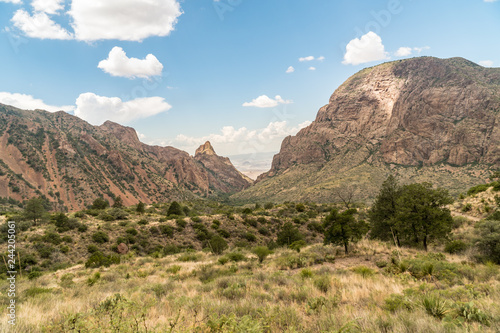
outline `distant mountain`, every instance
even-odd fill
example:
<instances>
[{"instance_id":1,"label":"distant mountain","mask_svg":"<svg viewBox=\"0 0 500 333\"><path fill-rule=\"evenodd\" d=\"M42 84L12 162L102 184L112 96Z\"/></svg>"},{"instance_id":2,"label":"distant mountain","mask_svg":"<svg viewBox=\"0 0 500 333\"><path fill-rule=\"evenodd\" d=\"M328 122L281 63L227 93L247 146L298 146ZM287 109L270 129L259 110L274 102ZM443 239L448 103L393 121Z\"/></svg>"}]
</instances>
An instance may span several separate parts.
<instances>
[{"instance_id":1,"label":"distant mountain","mask_svg":"<svg viewBox=\"0 0 500 333\"><path fill-rule=\"evenodd\" d=\"M0 104L0 197L11 197L17 200L22 200L36 195L44 195L51 201L71 209L79 209L90 203L98 196L103 196L112 202L112 197L121 196L126 206L142 201L146 203L174 200L190 199L197 196L208 197L237 192L249 186L252 182L237 171L228 159L217 156L209 143L204 145L205 151L198 151L196 157L172 147L150 146L140 142L134 129L108 121L100 126L93 126L78 118L63 112L51 113L39 110L27 111Z\"/></svg>"},{"instance_id":2,"label":"distant mountain","mask_svg":"<svg viewBox=\"0 0 500 333\"><path fill-rule=\"evenodd\" d=\"M404 181L429 181L449 189L454 193L463 191L468 187L486 179L491 169L500 168L500 68L484 68L463 58L440 59L429 57L422 57L387 63L363 70L354 75L338 88L331 97L329 103L320 109L314 122L295 136L289 136L283 141L280 153L274 156L271 170L259 177L255 186L232 197L238 200L270 200L275 201L298 200L328 201L332 199L332 190L344 184L351 184L358 188L360 198L371 198L389 173L397 174Z\"/></svg>"}]
</instances>

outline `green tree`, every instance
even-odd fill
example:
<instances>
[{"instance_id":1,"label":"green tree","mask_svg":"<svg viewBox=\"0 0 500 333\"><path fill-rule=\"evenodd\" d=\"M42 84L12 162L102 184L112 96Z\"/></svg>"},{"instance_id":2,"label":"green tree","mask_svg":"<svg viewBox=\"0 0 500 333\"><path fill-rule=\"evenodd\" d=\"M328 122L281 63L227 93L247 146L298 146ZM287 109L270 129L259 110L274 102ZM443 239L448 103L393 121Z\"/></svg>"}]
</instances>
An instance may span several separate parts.
<instances>
[{"instance_id":1,"label":"green tree","mask_svg":"<svg viewBox=\"0 0 500 333\"><path fill-rule=\"evenodd\" d=\"M345 253L348 254L348 247L350 243L359 241L368 231L368 224L363 220L357 220L355 216L357 213L357 209L349 209L339 214L338 210L333 209L330 214L326 217L323 225L325 230L324 236L325 234L324 243L327 244L333 243L332 244L344 246Z\"/></svg>"},{"instance_id":2,"label":"green tree","mask_svg":"<svg viewBox=\"0 0 500 333\"><path fill-rule=\"evenodd\" d=\"M103 210L109 207L109 202L101 197L97 198L96 198L91 206L91 209L102 210Z\"/></svg>"},{"instance_id":3,"label":"green tree","mask_svg":"<svg viewBox=\"0 0 500 333\"><path fill-rule=\"evenodd\" d=\"M167 210L167 215L172 215L183 216L184 214L181 206L177 201L173 201L170 205L168 211Z\"/></svg>"},{"instance_id":4,"label":"green tree","mask_svg":"<svg viewBox=\"0 0 500 333\"><path fill-rule=\"evenodd\" d=\"M254 254L258 257L259 263L262 263L269 254L271 254L271 250L266 246L258 246L253 249L252 252Z\"/></svg>"},{"instance_id":5,"label":"green tree","mask_svg":"<svg viewBox=\"0 0 500 333\"><path fill-rule=\"evenodd\" d=\"M136 212L140 214L144 214L145 212L145 204L143 202L139 202L137 205L136 210Z\"/></svg>"},{"instance_id":6,"label":"green tree","mask_svg":"<svg viewBox=\"0 0 500 333\"><path fill-rule=\"evenodd\" d=\"M398 183L396 178L394 176L390 175L384 182L377 197L376 198L374 203L369 212L370 224L370 237L379 239L385 241L393 240L393 238L399 247L400 245L400 238L398 230L396 227L398 208L397 201L401 193L401 188Z\"/></svg>"},{"instance_id":7,"label":"green tree","mask_svg":"<svg viewBox=\"0 0 500 333\"><path fill-rule=\"evenodd\" d=\"M210 249L213 253L218 255L222 254L224 250L228 249L228 245L225 239L218 235L214 235L208 242L208 245Z\"/></svg>"},{"instance_id":8,"label":"green tree","mask_svg":"<svg viewBox=\"0 0 500 333\"><path fill-rule=\"evenodd\" d=\"M28 200L25 205L24 214L25 218L34 221L32 222L36 225L39 220L43 218L46 214L46 209L44 205L44 200L40 197L35 197Z\"/></svg>"},{"instance_id":9,"label":"green tree","mask_svg":"<svg viewBox=\"0 0 500 333\"><path fill-rule=\"evenodd\" d=\"M304 237L300 232L291 222L288 222L283 225L281 229L277 234L277 244L281 246L285 246L284 245L288 246L294 242L297 241L304 240Z\"/></svg>"},{"instance_id":10,"label":"green tree","mask_svg":"<svg viewBox=\"0 0 500 333\"><path fill-rule=\"evenodd\" d=\"M475 229L477 236L476 240L476 244L481 253L488 259L500 265L500 221L496 220L492 220L488 219L477 223Z\"/></svg>"},{"instance_id":11,"label":"green tree","mask_svg":"<svg viewBox=\"0 0 500 333\"><path fill-rule=\"evenodd\" d=\"M117 208L123 208L124 206L123 201L121 197L122 196L119 196L114 199L114 202L112 207Z\"/></svg>"},{"instance_id":12,"label":"green tree","mask_svg":"<svg viewBox=\"0 0 500 333\"><path fill-rule=\"evenodd\" d=\"M431 239L443 239L451 233L453 220L447 205L453 203L453 199L449 195L448 191L440 188L434 190L431 183L417 183L403 186L401 193L397 201L398 211L396 218L396 228L401 236L402 234L409 240L417 244L422 242L425 250L428 251L428 244Z\"/></svg>"}]
</instances>

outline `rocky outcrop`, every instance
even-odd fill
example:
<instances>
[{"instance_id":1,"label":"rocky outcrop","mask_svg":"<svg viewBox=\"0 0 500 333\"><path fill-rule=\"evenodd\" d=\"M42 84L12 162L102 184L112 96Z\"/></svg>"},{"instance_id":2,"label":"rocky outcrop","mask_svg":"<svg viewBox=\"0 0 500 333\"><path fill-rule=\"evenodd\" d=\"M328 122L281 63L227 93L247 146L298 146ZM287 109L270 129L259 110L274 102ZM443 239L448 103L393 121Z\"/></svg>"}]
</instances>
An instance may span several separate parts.
<instances>
[{"instance_id":1,"label":"rocky outcrop","mask_svg":"<svg viewBox=\"0 0 500 333\"><path fill-rule=\"evenodd\" d=\"M199 147L195 153L195 159L204 166L205 169L209 170L208 176L211 183L217 183L220 188L231 189L237 189L239 191L249 187L253 182L252 180L238 171L227 157L221 157L216 154L210 142L207 142Z\"/></svg>"},{"instance_id":2,"label":"rocky outcrop","mask_svg":"<svg viewBox=\"0 0 500 333\"><path fill-rule=\"evenodd\" d=\"M257 182L269 181L266 186L271 187L271 181L282 182L278 176L283 175L300 166L314 166L314 170L336 170L328 173L342 178L348 171L363 165L370 166L373 172L387 174L392 169L400 169L404 179L404 168L418 168L407 170L406 175L420 168L441 167L448 170L453 170L453 174L446 177L450 183L462 170L474 166L477 170L472 173L476 177L484 177L490 167L500 167L500 69L487 69L462 58L440 59L429 57L422 57L387 63L363 70L351 77L334 92L328 104L320 109L314 122L295 136L287 137L283 142L280 152L274 157L271 170L258 178ZM312 180L313 175L302 175L308 179L308 186L321 186L321 180ZM364 174L365 181L356 178L354 174L349 176L351 180L363 183L376 175Z\"/></svg>"},{"instance_id":3,"label":"rocky outcrop","mask_svg":"<svg viewBox=\"0 0 500 333\"><path fill-rule=\"evenodd\" d=\"M83 208L100 195L112 202L112 197L121 196L125 205L132 205L140 201L147 203L189 199L199 196L207 197L236 192L250 185L245 179L232 165L228 159L217 156L209 143L205 150L198 153L196 158L181 150L171 147L150 146L140 142L134 129L109 121L100 126L93 126L78 118L63 112L51 113L39 110L33 111L25 111L0 104L0 196L22 200L37 195L44 195L58 207L65 206L71 210Z\"/></svg>"}]
</instances>

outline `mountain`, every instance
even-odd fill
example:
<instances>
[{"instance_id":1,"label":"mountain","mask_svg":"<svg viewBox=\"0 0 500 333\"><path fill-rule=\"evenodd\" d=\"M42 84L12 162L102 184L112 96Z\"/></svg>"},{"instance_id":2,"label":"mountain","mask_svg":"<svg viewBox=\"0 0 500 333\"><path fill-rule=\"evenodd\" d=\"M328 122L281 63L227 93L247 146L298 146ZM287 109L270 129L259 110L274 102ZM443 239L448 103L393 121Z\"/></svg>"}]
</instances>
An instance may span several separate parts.
<instances>
[{"instance_id":1,"label":"mountain","mask_svg":"<svg viewBox=\"0 0 500 333\"><path fill-rule=\"evenodd\" d=\"M0 197L11 197L17 200L22 200L36 195L45 195L49 200L58 204L58 208L65 206L71 210L83 208L90 203L99 195L111 201L116 196L121 196L126 206L142 201L146 203L174 200L192 199L196 196L208 197L237 192L249 186L251 182L234 168L228 159L217 156L209 143L202 145L194 158L185 152L172 147L149 146L139 141L135 130L109 121L100 126L93 126L78 118L63 112L51 113L39 110L27 111L0 104Z\"/></svg>"},{"instance_id":2,"label":"mountain","mask_svg":"<svg viewBox=\"0 0 500 333\"><path fill-rule=\"evenodd\" d=\"M486 179L492 169L500 167L500 68L484 68L463 58L439 59L428 56L392 62L365 69L352 76L333 93L328 104L320 109L314 122L295 136L289 136L283 142L279 154L274 156L271 170L259 177L255 186L232 197L238 200L269 200L276 201L299 200L327 201L332 199L332 192L341 185L350 184L359 189L359 198L371 198L389 173L398 175L403 182L429 181L449 189L455 194Z\"/></svg>"}]
</instances>

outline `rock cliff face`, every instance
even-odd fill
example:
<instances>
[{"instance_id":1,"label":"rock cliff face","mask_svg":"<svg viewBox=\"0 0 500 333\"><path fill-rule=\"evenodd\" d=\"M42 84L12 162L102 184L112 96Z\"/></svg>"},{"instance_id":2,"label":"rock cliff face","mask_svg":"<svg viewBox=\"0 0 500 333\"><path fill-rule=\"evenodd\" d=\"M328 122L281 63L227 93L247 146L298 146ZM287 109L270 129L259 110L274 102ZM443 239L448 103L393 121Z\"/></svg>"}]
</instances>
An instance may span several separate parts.
<instances>
[{"instance_id":1,"label":"rock cliff face","mask_svg":"<svg viewBox=\"0 0 500 333\"><path fill-rule=\"evenodd\" d=\"M207 141L204 145L200 146L196 151L195 155L195 159L203 165L206 169L210 171L208 175L211 183L219 185L218 187L228 192L232 189L242 190L250 186L253 182L252 180L238 171L227 157L221 157L216 154L211 144Z\"/></svg>"},{"instance_id":2,"label":"rock cliff face","mask_svg":"<svg viewBox=\"0 0 500 333\"><path fill-rule=\"evenodd\" d=\"M279 155L274 156L271 170L258 178L259 185L250 192L235 196L250 198L265 189L272 192L269 198L282 199L305 198L296 191L301 187L306 191L316 192L316 199L329 198L328 192L345 180L372 188L371 184L377 184L390 172L399 174L403 179L415 181L429 180L456 191L485 177L489 168L500 166L500 69L487 69L461 58L443 59L422 57L388 63L362 70L350 78L333 93L328 104L320 109L314 122L295 136L284 139ZM284 185L292 173L295 178L292 182L298 189L294 190ZM372 195L374 190L367 190L366 195ZM284 189L291 197L282 195Z\"/></svg>"},{"instance_id":3,"label":"rock cliff face","mask_svg":"<svg viewBox=\"0 0 500 333\"><path fill-rule=\"evenodd\" d=\"M98 127L93 126L78 118L63 112L53 113L38 110L34 111L26 111L0 104L0 197L10 197L20 201L36 195L45 195L58 208L80 209L91 202L98 196L102 196L111 201L114 196L121 196L126 206L142 201L146 203L188 199L198 196L208 197L238 191L251 184L232 165L230 161L216 155L209 142L212 156L202 152L196 155L209 157L206 162L204 157L194 158L187 153L172 147L150 146L140 142L135 130L109 121Z\"/></svg>"}]
</instances>

